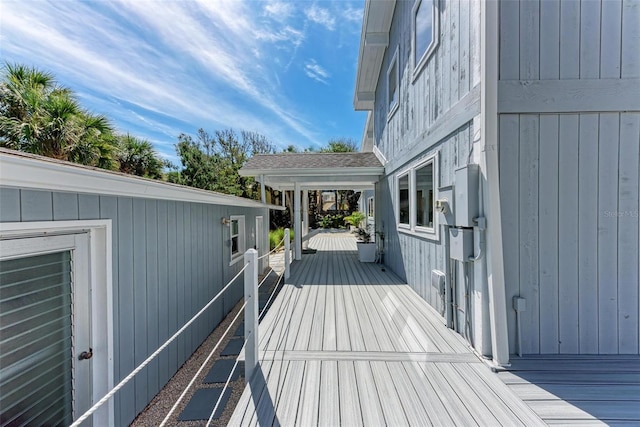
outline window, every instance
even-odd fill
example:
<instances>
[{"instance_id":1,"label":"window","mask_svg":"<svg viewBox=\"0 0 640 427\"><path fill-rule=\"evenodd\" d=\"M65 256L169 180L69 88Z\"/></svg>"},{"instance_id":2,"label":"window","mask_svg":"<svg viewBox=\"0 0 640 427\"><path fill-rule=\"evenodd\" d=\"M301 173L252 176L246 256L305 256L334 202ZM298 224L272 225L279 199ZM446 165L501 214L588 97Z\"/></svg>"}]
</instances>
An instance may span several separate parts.
<instances>
[{"instance_id":1,"label":"window","mask_svg":"<svg viewBox=\"0 0 640 427\"><path fill-rule=\"evenodd\" d=\"M416 216L416 227L423 227L433 229L434 213L434 194L433 171L433 163L432 161L421 167L415 169L416 192L416 207L417 211Z\"/></svg>"},{"instance_id":2,"label":"window","mask_svg":"<svg viewBox=\"0 0 640 427\"><path fill-rule=\"evenodd\" d=\"M422 69L427 61L427 59L435 49L438 41L439 21L438 0L418 0L415 4L413 9L412 26L412 37L414 76L418 74Z\"/></svg>"},{"instance_id":3,"label":"window","mask_svg":"<svg viewBox=\"0 0 640 427\"><path fill-rule=\"evenodd\" d=\"M373 219L375 210L374 209L374 199L373 197L369 197L367 200L367 207L368 217Z\"/></svg>"},{"instance_id":4,"label":"window","mask_svg":"<svg viewBox=\"0 0 640 427\"><path fill-rule=\"evenodd\" d=\"M437 179L437 153L427 158L420 160L397 175L396 207L398 220L397 225L399 230L438 239L437 218L435 211L435 206Z\"/></svg>"},{"instance_id":5,"label":"window","mask_svg":"<svg viewBox=\"0 0 640 427\"><path fill-rule=\"evenodd\" d=\"M244 216L231 216L230 221L230 236L231 256L231 260L230 264L235 264L238 260L242 259L243 255L245 251L245 220Z\"/></svg>"},{"instance_id":6,"label":"window","mask_svg":"<svg viewBox=\"0 0 640 427\"><path fill-rule=\"evenodd\" d=\"M387 72L387 94L388 116L389 119L398 107L399 99L399 80L398 57L398 50L396 49Z\"/></svg>"},{"instance_id":7,"label":"window","mask_svg":"<svg viewBox=\"0 0 640 427\"><path fill-rule=\"evenodd\" d=\"M399 198L399 224L410 226L410 213L409 190L409 175L408 173L398 178Z\"/></svg>"}]
</instances>

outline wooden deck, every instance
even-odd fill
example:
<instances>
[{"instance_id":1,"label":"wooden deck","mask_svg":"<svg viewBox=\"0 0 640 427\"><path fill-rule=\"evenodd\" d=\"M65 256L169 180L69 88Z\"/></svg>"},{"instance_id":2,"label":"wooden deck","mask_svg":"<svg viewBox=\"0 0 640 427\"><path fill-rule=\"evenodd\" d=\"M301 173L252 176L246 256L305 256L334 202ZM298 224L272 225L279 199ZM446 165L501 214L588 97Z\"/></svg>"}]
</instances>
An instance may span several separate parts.
<instances>
[{"instance_id":1,"label":"wooden deck","mask_svg":"<svg viewBox=\"0 0 640 427\"><path fill-rule=\"evenodd\" d=\"M501 372L498 376L548 424L583 425L640 425L640 356L626 355L599 356L543 355L513 358L509 372Z\"/></svg>"},{"instance_id":2,"label":"wooden deck","mask_svg":"<svg viewBox=\"0 0 640 427\"><path fill-rule=\"evenodd\" d=\"M441 317L393 274L378 265L358 263L354 237L345 233L321 233L312 238L309 246L318 250L315 254L303 255L302 261L294 263L291 276L260 326L261 363L257 374L245 389L229 425L344 425L348 426L409 425L543 425L541 419L474 355L461 337L446 328Z\"/></svg>"}]
</instances>

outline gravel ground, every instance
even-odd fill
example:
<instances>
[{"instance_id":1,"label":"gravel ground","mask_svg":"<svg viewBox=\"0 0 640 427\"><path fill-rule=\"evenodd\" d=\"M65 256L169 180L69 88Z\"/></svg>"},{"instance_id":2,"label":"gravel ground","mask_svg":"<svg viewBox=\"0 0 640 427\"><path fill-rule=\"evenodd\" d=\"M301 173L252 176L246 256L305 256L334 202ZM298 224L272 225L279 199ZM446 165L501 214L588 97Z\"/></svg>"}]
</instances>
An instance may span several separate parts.
<instances>
[{"instance_id":1,"label":"gravel ground","mask_svg":"<svg viewBox=\"0 0 640 427\"><path fill-rule=\"evenodd\" d=\"M159 426L180 395L194 376L242 306L243 301L240 301L185 363L133 422L131 426L138 427ZM212 388L221 387L225 384L203 384L202 382L215 362L220 359L234 359L235 356L221 357L220 354L234 334L237 327L243 320L244 316L240 315L196 380L194 384L171 416L167 425L179 427L186 427L205 426L207 421L177 421L178 416L186 406L195 392L201 388ZM223 426L227 425L245 387L245 382L243 374L238 380L229 384L231 395L223 413L219 419L212 422L213 426ZM272 275L265 285L274 287L278 276Z\"/></svg>"}]
</instances>

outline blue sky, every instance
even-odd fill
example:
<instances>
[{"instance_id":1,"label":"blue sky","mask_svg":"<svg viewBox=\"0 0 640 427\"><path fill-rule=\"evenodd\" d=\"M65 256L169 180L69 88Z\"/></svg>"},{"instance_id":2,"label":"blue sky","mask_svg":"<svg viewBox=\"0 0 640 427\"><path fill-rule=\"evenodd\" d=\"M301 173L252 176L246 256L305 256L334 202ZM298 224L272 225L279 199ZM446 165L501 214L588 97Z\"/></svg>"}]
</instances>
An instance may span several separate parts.
<instances>
[{"instance_id":1,"label":"blue sky","mask_svg":"<svg viewBox=\"0 0 640 427\"><path fill-rule=\"evenodd\" d=\"M353 112L352 102L364 1L259 1L255 0L145 1L72 1L0 0L0 55L3 62L21 63L52 72L60 83L73 89L87 109L110 117L119 132L126 132L150 140L161 155L176 161L174 146L179 133L195 134L200 127L211 132L220 129L250 130L264 134L280 148L293 144L301 148L323 146L332 137L349 137L360 141L366 116L364 112Z\"/></svg>"}]
</instances>

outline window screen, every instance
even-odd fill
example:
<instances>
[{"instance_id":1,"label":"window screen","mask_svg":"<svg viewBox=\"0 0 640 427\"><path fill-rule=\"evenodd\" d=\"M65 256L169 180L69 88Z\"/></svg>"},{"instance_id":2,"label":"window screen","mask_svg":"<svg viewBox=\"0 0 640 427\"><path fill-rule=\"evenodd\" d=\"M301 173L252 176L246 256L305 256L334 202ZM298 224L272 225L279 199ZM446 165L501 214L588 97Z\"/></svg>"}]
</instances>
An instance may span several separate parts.
<instances>
[{"instance_id":1,"label":"window screen","mask_svg":"<svg viewBox=\"0 0 640 427\"><path fill-rule=\"evenodd\" d=\"M0 398L0 425L69 425L72 421L72 330L71 255L70 251L0 261L0 388L2 392Z\"/></svg>"}]
</instances>

